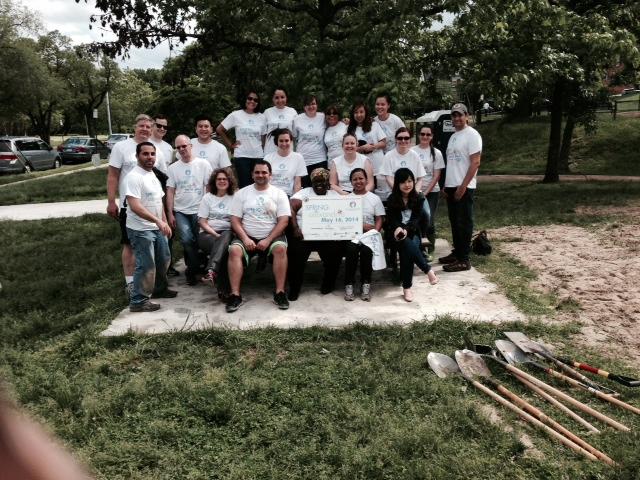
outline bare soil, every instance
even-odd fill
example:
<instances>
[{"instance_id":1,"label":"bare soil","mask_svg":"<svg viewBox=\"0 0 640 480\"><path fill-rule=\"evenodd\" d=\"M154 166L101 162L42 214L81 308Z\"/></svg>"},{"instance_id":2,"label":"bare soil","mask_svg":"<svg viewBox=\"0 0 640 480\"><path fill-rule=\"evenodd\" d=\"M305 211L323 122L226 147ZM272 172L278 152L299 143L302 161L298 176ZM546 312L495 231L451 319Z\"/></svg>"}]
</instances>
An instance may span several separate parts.
<instances>
[{"instance_id":1,"label":"bare soil","mask_svg":"<svg viewBox=\"0 0 640 480\"><path fill-rule=\"evenodd\" d=\"M578 341L588 346L622 359L630 366L640 366L640 239L638 222L640 207L630 206L625 208L581 209L578 214L601 214L627 216L625 222L610 222L595 230L569 225L556 225L536 227L506 227L491 231L493 238L501 240L498 248L514 257L538 274L538 278L531 287L556 294L559 300L557 313L544 321L555 322L579 321L583 326Z\"/></svg>"}]
</instances>

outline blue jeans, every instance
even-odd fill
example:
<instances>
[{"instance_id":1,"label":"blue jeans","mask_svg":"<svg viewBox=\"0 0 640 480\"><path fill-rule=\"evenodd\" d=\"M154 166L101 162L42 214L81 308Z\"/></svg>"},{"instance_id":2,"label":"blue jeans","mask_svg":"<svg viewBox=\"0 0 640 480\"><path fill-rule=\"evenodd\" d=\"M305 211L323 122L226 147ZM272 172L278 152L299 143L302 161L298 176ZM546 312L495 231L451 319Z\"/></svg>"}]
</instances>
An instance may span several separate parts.
<instances>
[{"instance_id":1,"label":"blue jeans","mask_svg":"<svg viewBox=\"0 0 640 480\"><path fill-rule=\"evenodd\" d=\"M408 237L396 243L400 258L400 271L402 282L402 286L406 289L411 288L414 268L414 264L425 273L429 272L431 268L424 257L420 249L421 239L418 234Z\"/></svg>"},{"instance_id":2,"label":"blue jeans","mask_svg":"<svg viewBox=\"0 0 640 480\"><path fill-rule=\"evenodd\" d=\"M454 201L455 187L445 188L447 195L448 214L451 226L453 245L453 252L457 260L462 261L469 261L470 245L474 226L473 209L475 189L467 189L462 198L458 201Z\"/></svg>"},{"instance_id":3,"label":"blue jeans","mask_svg":"<svg viewBox=\"0 0 640 480\"><path fill-rule=\"evenodd\" d=\"M133 249L135 258L135 267L133 281L133 290L130 299L130 305L138 305L147 302L153 293L159 293L167 289L167 277L166 273L171 259L167 239L159 230L134 230L127 227L127 233Z\"/></svg>"},{"instance_id":4,"label":"blue jeans","mask_svg":"<svg viewBox=\"0 0 640 480\"><path fill-rule=\"evenodd\" d=\"M199 229L197 214L186 214L179 212L174 212L177 230L180 236L180 240L183 247L186 267L186 276L192 276L197 273L200 263L198 253L197 241Z\"/></svg>"}]
</instances>

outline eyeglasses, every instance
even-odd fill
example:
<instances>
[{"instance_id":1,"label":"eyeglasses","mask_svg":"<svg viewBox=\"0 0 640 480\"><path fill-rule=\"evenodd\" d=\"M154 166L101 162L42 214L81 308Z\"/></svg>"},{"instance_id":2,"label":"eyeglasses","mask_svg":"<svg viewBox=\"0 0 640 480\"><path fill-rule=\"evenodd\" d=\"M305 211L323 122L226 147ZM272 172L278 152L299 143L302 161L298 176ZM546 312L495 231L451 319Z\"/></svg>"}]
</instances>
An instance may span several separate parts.
<instances>
[{"instance_id":1,"label":"eyeglasses","mask_svg":"<svg viewBox=\"0 0 640 480\"><path fill-rule=\"evenodd\" d=\"M185 149L191 146L190 144L187 144L183 145L178 145L177 144L176 149L179 150Z\"/></svg>"},{"instance_id":2,"label":"eyeglasses","mask_svg":"<svg viewBox=\"0 0 640 480\"><path fill-rule=\"evenodd\" d=\"M249 96L245 99L248 101L256 102L256 103L260 100L256 97Z\"/></svg>"},{"instance_id":3,"label":"eyeglasses","mask_svg":"<svg viewBox=\"0 0 640 480\"><path fill-rule=\"evenodd\" d=\"M168 130L168 126L166 125L161 124L157 123L155 123L155 127L158 129Z\"/></svg>"},{"instance_id":4,"label":"eyeglasses","mask_svg":"<svg viewBox=\"0 0 640 480\"><path fill-rule=\"evenodd\" d=\"M434 135L431 133L420 133L420 136L423 136L430 137Z\"/></svg>"},{"instance_id":5,"label":"eyeglasses","mask_svg":"<svg viewBox=\"0 0 640 480\"><path fill-rule=\"evenodd\" d=\"M396 137L396 140L399 141L410 141L411 137L409 136L403 136L401 137Z\"/></svg>"}]
</instances>

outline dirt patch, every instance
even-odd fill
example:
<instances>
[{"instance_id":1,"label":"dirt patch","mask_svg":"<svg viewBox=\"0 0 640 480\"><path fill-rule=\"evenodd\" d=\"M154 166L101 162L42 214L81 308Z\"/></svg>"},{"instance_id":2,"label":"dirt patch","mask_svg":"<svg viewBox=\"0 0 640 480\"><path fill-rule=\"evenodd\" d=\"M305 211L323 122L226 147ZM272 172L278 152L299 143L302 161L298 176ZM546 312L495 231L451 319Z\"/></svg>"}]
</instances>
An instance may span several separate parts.
<instances>
[{"instance_id":1,"label":"dirt patch","mask_svg":"<svg viewBox=\"0 0 640 480\"><path fill-rule=\"evenodd\" d=\"M548 321L554 322L579 321L583 326L580 341L589 346L601 349L604 345L610 354L626 359L627 363L637 365L640 361L640 239L637 233L640 225L611 223L595 233L578 226L557 225L537 227L505 227L491 232L493 237L502 241L499 245L500 249L516 258L539 275L533 286L534 288L555 293L559 297L558 314ZM627 209L620 209L620 213L628 213Z\"/></svg>"}]
</instances>

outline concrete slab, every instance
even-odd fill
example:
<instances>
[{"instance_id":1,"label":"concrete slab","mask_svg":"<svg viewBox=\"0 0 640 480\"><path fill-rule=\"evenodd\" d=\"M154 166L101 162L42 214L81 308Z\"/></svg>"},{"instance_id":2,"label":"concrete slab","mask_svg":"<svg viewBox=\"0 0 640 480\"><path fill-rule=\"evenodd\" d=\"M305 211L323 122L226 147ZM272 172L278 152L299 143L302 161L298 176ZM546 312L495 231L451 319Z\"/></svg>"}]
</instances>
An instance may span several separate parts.
<instances>
[{"instance_id":1,"label":"concrete slab","mask_svg":"<svg viewBox=\"0 0 640 480\"><path fill-rule=\"evenodd\" d=\"M338 279L338 287L332 294L320 295L319 288L322 268L318 258L312 254L305 275L305 284L298 300L292 303L288 311L279 310L272 302L273 280L269 267L265 272L256 273L253 263L246 272L242 291L244 303L237 312L228 314L212 288L205 284L192 287L186 285L184 275L171 279L172 287L179 291L178 298L153 300L163 306L159 311L144 313L131 313L125 308L101 334L105 336L123 335L130 331L147 334L154 334L215 328L244 329L269 327L292 328L319 326L335 328L358 323L377 325L406 324L446 314L451 314L470 321L493 322L512 320L525 320L523 316L507 298L499 292L496 285L490 282L474 268L466 272L450 273L442 272L442 266L435 262L434 270L441 280L435 287L429 284L424 274L416 269L413 288L415 296L414 302L408 303L403 300L401 286L393 284L389 270L374 272L371 302L364 302L358 298L350 303L343 299L342 277ZM437 240L435 258L449 254L449 246L445 240ZM178 265L178 270L183 270L183 265Z\"/></svg>"},{"instance_id":2,"label":"concrete slab","mask_svg":"<svg viewBox=\"0 0 640 480\"><path fill-rule=\"evenodd\" d=\"M107 205L107 198L96 200L65 202L24 204L7 206L0 206L0 220L35 220L51 218L70 217L75 217L90 213L106 213Z\"/></svg>"}]
</instances>

